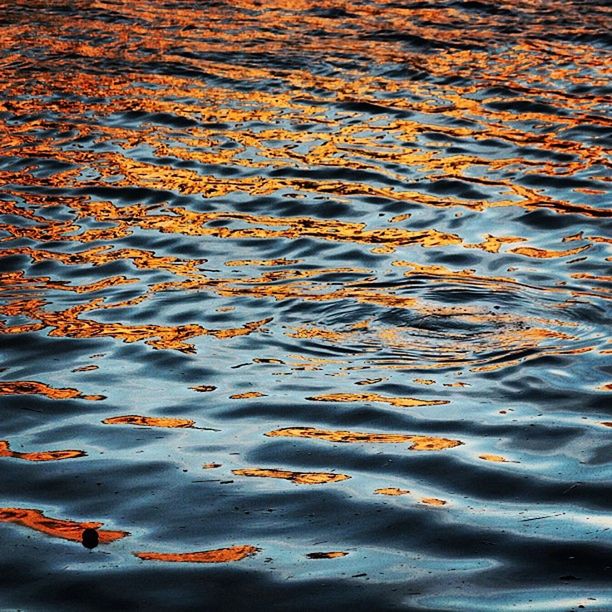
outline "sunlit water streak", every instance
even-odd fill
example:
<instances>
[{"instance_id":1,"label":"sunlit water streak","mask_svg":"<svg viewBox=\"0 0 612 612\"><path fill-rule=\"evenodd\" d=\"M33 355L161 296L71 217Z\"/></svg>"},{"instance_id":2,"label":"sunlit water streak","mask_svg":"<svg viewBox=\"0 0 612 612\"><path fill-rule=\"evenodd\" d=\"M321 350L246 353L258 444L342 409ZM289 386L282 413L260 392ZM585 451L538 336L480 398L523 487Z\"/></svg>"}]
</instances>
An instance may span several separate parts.
<instances>
[{"instance_id":1,"label":"sunlit water streak","mask_svg":"<svg viewBox=\"0 0 612 612\"><path fill-rule=\"evenodd\" d=\"M0 329L3 353L0 365L0 513L2 606L32 609L218 608L315 609L555 610L612 608L609 502L612 369L609 362L610 242L610 8L591 1L312 2L307 0L252 2L0 1ZM91 553L79 545L84 528L99 528L100 546Z\"/></svg>"}]
</instances>

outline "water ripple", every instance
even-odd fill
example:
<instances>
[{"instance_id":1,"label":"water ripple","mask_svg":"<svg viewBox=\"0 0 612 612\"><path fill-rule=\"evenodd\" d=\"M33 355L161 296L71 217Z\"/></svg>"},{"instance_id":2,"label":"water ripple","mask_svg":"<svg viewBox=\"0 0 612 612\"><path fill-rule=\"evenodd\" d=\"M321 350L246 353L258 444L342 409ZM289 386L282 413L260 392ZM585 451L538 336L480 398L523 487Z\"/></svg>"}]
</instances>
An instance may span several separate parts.
<instances>
[{"instance_id":1,"label":"water ripple","mask_svg":"<svg viewBox=\"0 0 612 612\"><path fill-rule=\"evenodd\" d=\"M21 1L0 3L0 331L1 461L4 467L0 519L4 550L0 573L8 607L39 609L226 608L296 609L603 610L611 608L610 583L610 297L610 8L600 2L438 0L429 2L275 0L195 3L173 0Z\"/></svg>"}]
</instances>

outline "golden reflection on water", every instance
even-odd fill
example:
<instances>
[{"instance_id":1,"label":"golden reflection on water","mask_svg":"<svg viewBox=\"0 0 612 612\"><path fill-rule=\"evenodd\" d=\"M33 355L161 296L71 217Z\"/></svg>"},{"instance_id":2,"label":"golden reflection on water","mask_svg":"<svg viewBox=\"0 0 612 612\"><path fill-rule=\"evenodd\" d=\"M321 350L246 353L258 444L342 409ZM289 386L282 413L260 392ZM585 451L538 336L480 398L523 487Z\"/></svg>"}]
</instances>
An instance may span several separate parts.
<instances>
[{"instance_id":1,"label":"golden reflection on water","mask_svg":"<svg viewBox=\"0 0 612 612\"><path fill-rule=\"evenodd\" d=\"M581 3L558 1L475 3L387 3L378 0L341 6L332 1L283 0L212 3L76 1L67 6L38 1L5 6L0 45L0 249L0 334L17 359L1 363L0 394L10 408L49 399L63 411L82 401L88 410L69 418L95 425L120 445L130 426L197 430L196 420L155 414L208 414L222 422L219 446L189 448L179 459L207 470L231 465L243 488L271 485L255 478L281 479L300 485L331 484L368 475L376 496L409 496L410 489L373 487L390 481L367 465L337 473L332 462L295 467L295 457L254 458L289 437L330 443L403 445L412 451L457 451L402 459L449 462L451 476L424 490L457 500L463 476L452 461L501 463L496 473L517 472L542 458L524 429L543 413L564 436L565 400L588 388L580 410L599 410L587 423L609 428L598 402L611 385L599 378L604 347L602 318L611 297L606 221L610 218L607 95L611 71L607 50L591 34L609 30L609 9L590 5L587 21ZM101 524L49 518L38 509L0 508L0 519L78 543L83 529ZM224 563L254 556L260 549L249 545L191 552L192 542L181 542L179 553L135 552L138 559L182 563ZM89 460L59 464L58 470L88 464L92 449L20 452L0 439L0 455L13 469L52 470L43 463L87 456ZM14 441L39 427L78 427L58 420L15 425L8 414L6 437ZM455 507L452 502L414 492L413 507ZM129 532L99 530L103 544L124 538ZM309 559L331 559L349 555L341 550L306 554ZM234 468L239 449L245 462L280 466ZM595 451L578 459L581 470L599 459ZM87 364L80 348L101 358L98 364ZM104 418L100 427L99 405L118 415ZM40 448L39 441L23 439L26 448ZM513 447L512 460L495 453ZM547 473L548 480L578 477ZM304 526L287 520L292 533Z\"/></svg>"},{"instance_id":2,"label":"golden reflection on water","mask_svg":"<svg viewBox=\"0 0 612 612\"><path fill-rule=\"evenodd\" d=\"M386 488L380 488L375 490L374 493L377 494L391 496L399 496L406 495L410 493L410 491L406 489L397 488L393 487L388 487Z\"/></svg>"},{"instance_id":3,"label":"golden reflection on water","mask_svg":"<svg viewBox=\"0 0 612 612\"><path fill-rule=\"evenodd\" d=\"M44 515L40 510L20 508L0 508L0 522L13 523L35 530L50 536L77 542L81 541L83 530L87 528L97 529L100 543L107 544L130 535L130 532L98 529L104 523L94 522L78 522L70 520L52 518Z\"/></svg>"},{"instance_id":4,"label":"golden reflection on water","mask_svg":"<svg viewBox=\"0 0 612 612\"><path fill-rule=\"evenodd\" d=\"M247 323L237 328L215 329L208 329L198 324L190 324L175 326L150 324L138 325L124 324L120 322L106 323L80 317L81 313L93 310L104 310L121 306L135 305L144 300L145 296L119 304L105 304L101 298L94 298L89 302L61 311L50 312L41 308L45 305L40 301L35 300L28 303L18 302L0 309L0 313L11 314L16 311L20 314L28 314L31 318L40 320L40 325L26 328L21 325L0 327L1 332L8 334L18 334L36 329L52 328L48 335L54 337L86 338L107 337L116 338L128 343L144 340L146 344L158 349L172 349L185 353L195 353L195 347L186 340L205 335L210 335L221 339L247 335L259 330L272 319L269 318ZM86 396L85 399L103 399L103 396Z\"/></svg>"},{"instance_id":5,"label":"golden reflection on water","mask_svg":"<svg viewBox=\"0 0 612 612\"><path fill-rule=\"evenodd\" d=\"M10 457L34 462L53 461L83 457L88 454L81 450L56 450L48 451L26 452L12 451L7 440L0 440L0 457Z\"/></svg>"},{"instance_id":6,"label":"golden reflection on water","mask_svg":"<svg viewBox=\"0 0 612 612\"><path fill-rule=\"evenodd\" d=\"M315 401L342 402L355 402L362 403L373 402L384 403L396 407L413 407L449 404L448 400L430 400L402 397L388 397L373 393L366 394L344 393L338 393L334 394L324 394L305 398L308 400Z\"/></svg>"},{"instance_id":7,"label":"golden reflection on water","mask_svg":"<svg viewBox=\"0 0 612 612\"><path fill-rule=\"evenodd\" d=\"M194 386L189 388L197 392L210 392L214 391L218 388L217 387L213 385L197 385L199 386Z\"/></svg>"},{"instance_id":8,"label":"golden reflection on water","mask_svg":"<svg viewBox=\"0 0 612 612\"><path fill-rule=\"evenodd\" d=\"M248 545L243 545L212 550L184 553L135 552L134 555L142 560L149 561L148 560L181 563L224 563L238 561L256 554L261 549Z\"/></svg>"},{"instance_id":9,"label":"golden reflection on water","mask_svg":"<svg viewBox=\"0 0 612 612\"><path fill-rule=\"evenodd\" d=\"M165 417L153 417L137 415L126 415L124 416L110 417L103 420L101 423L113 425L129 425L153 427L172 428L190 428L194 427L195 421L189 419L185 419Z\"/></svg>"},{"instance_id":10,"label":"golden reflection on water","mask_svg":"<svg viewBox=\"0 0 612 612\"><path fill-rule=\"evenodd\" d=\"M445 450L464 444L460 441L441 437L391 433L369 433L345 431L338 431L319 429L311 427L290 427L271 431L264 435L271 437L292 437L317 439L339 443L410 443L409 450L424 451Z\"/></svg>"},{"instance_id":11,"label":"golden reflection on water","mask_svg":"<svg viewBox=\"0 0 612 612\"><path fill-rule=\"evenodd\" d=\"M515 461L511 461L500 455L490 454L481 454L480 456L479 454L479 459L492 462L511 463L518 463Z\"/></svg>"},{"instance_id":12,"label":"golden reflection on water","mask_svg":"<svg viewBox=\"0 0 612 612\"><path fill-rule=\"evenodd\" d=\"M446 501L441 499L435 498L423 498L419 501L423 504L436 507L441 507L446 505L447 503Z\"/></svg>"},{"instance_id":13,"label":"golden reflection on water","mask_svg":"<svg viewBox=\"0 0 612 612\"><path fill-rule=\"evenodd\" d=\"M340 551L331 551L327 552L318 552L308 553L306 556L310 559L331 559L344 557L348 555L348 552Z\"/></svg>"},{"instance_id":14,"label":"golden reflection on water","mask_svg":"<svg viewBox=\"0 0 612 612\"><path fill-rule=\"evenodd\" d=\"M273 298L277 300L294 299L329 302L347 298L362 303L399 308L409 308L428 314L459 316L479 322L490 321L496 325L507 324L507 332L492 338L492 346L530 345L536 347L547 338L572 339L568 335L556 330L538 328L526 329L523 324L530 319L498 314L493 318L490 312L480 309L436 307L415 298L349 284L340 289L328 288L321 282L308 283L304 280L324 271L288 271L237 280L208 278L196 269L198 262L187 263L175 258L156 258L135 249L114 253L94 249L69 256L46 251L43 258L57 258L70 266L88 262L98 265L128 256L141 269L163 269L188 276L188 280L158 283L139 296L115 303L109 303L97 298L61 311L46 311L44 301L14 299L1 307L1 312L7 315L26 315L39 323L9 325L0 323L2 333L19 334L51 327L49 336L78 338L111 337L127 342L144 341L155 349L172 349L191 354L196 350L190 339L208 335L221 339L241 336L263 331L273 318L266 318L246 323L239 327L210 329L198 324L168 325L150 324L132 325L120 322L104 323L81 316L86 312L138 306L158 292L209 290L223 297ZM406 273L407 278L439 278L472 287L482 286L490 291L508 291L529 289L509 278L479 276L468 270L454 272L442 266L428 266L398 261L396 265L408 265L414 270ZM72 291L85 294L137 280L123 277L114 277L86 286L70 286L63 282L59 284L43 277L36 280L36 288L48 290ZM287 335L296 338L319 338L328 342L343 341L362 332L362 327L358 325L346 331L328 330L322 327L306 326L287 331ZM382 342L391 344L402 343L399 330L388 329L380 331ZM572 293L586 297L590 295L607 298L609 294L601 290L586 289ZM461 360L461 347L453 347L448 355L451 361ZM12 287L26 281L20 272L9 280ZM33 254L32 249L9 249L6 254ZM539 291L560 292L561 288L540 288ZM479 367L478 361L466 355L465 360ZM558 325L557 321L542 321L548 325ZM367 329L367 322L363 321L363 329ZM337 269L348 272L352 269Z\"/></svg>"},{"instance_id":15,"label":"golden reflection on water","mask_svg":"<svg viewBox=\"0 0 612 612\"><path fill-rule=\"evenodd\" d=\"M97 401L104 400L106 396L100 395L90 395L81 393L79 390L71 388L56 388L40 382L34 381L2 381L0 384L0 395L42 395L48 398L57 400L72 399L80 399L90 401Z\"/></svg>"},{"instance_id":16,"label":"golden reflection on water","mask_svg":"<svg viewBox=\"0 0 612 612\"><path fill-rule=\"evenodd\" d=\"M247 392L236 394L229 396L229 399L253 399L266 396L266 394L256 391L250 391L252 392Z\"/></svg>"},{"instance_id":17,"label":"golden reflection on water","mask_svg":"<svg viewBox=\"0 0 612 612\"><path fill-rule=\"evenodd\" d=\"M233 474L241 476L271 478L285 479L298 484L320 484L343 481L350 478L350 476L343 474L316 472L298 472L275 469L257 468L232 469Z\"/></svg>"}]
</instances>

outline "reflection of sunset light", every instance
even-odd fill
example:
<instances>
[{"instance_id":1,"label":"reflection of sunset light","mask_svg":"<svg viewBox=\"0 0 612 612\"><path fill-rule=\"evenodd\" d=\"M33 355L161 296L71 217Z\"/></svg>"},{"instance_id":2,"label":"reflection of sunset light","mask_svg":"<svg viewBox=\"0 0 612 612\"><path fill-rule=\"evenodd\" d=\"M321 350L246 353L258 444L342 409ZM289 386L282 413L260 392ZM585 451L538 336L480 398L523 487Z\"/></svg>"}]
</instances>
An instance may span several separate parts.
<instances>
[{"instance_id":1,"label":"reflection of sunset light","mask_svg":"<svg viewBox=\"0 0 612 612\"><path fill-rule=\"evenodd\" d=\"M137 573L197 577L180 583L188 606L197 588L214 594L223 575L241 571L227 604L256 578L262 589L286 579L286 601L304 608L296 593L315 593L315 608L343 607L325 600L328 585L369 585L381 610L414 603L437 610L456 584L483 584L503 573L508 589L491 600L492 610L517 599L510 560L528 568L533 535L555 565L538 568L536 594L561 576L594 586L591 574L605 568L588 527L602 505L601 465L611 422L604 411L612 385L604 362L611 352L606 316L612 297L610 239L609 52L610 7L589 0L523 0L422 2L302 0L30 2L2 3L0 51L0 396L4 410L0 460L8 475L7 504L28 501L62 517L101 507L107 522L132 517L144 540L107 566L130 560ZM129 532L99 529L103 524L47 517L40 509L0 508L0 524L17 537L39 537L10 523L79 544L84 528L96 529L103 544L124 538ZM30 565L36 593L46 593L52 564L68 568L56 591L67 592L73 561L45 559ZM565 569L552 548L574 547L576 567ZM271 555L231 567L168 566L238 562L260 552ZM481 593L466 588L453 604L468 609ZM458 563L449 548L469 539L469 555ZM550 528L549 506L572 507ZM100 552L78 548L94 564ZM431 574L439 595L420 579Z\"/></svg>"},{"instance_id":2,"label":"reflection of sunset light","mask_svg":"<svg viewBox=\"0 0 612 612\"><path fill-rule=\"evenodd\" d=\"M76 389L70 388L56 388L40 382L34 381L0 381L0 395L10 395L15 394L20 395L39 394L52 399L81 399L95 401L106 399L104 395L87 395L82 393Z\"/></svg>"},{"instance_id":3,"label":"reflection of sunset light","mask_svg":"<svg viewBox=\"0 0 612 612\"><path fill-rule=\"evenodd\" d=\"M366 433L346 431L336 431L319 429L308 427L299 428L295 427L270 431L264 435L271 437L292 437L317 439L339 443L410 443L409 450L426 451L443 450L461 445L461 441L438 437L407 434L381 433Z\"/></svg>"},{"instance_id":4,"label":"reflection of sunset light","mask_svg":"<svg viewBox=\"0 0 612 612\"><path fill-rule=\"evenodd\" d=\"M112 531L99 529L103 523L93 522L82 523L69 520L51 518L44 515L41 511L34 509L10 508L0 508L0 522L13 523L24 526L48 535L81 543L82 531L87 528L97 529L100 543L106 544L130 535L127 531Z\"/></svg>"},{"instance_id":5,"label":"reflection of sunset light","mask_svg":"<svg viewBox=\"0 0 612 612\"><path fill-rule=\"evenodd\" d=\"M124 416L120 416L107 418L102 421L104 424L119 425L130 425L167 428L190 428L194 426L195 422L189 419L184 419L165 417L151 417L136 415L128 415Z\"/></svg>"},{"instance_id":6,"label":"reflection of sunset light","mask_svg":"<svg viewBox=\"0 0 612 612\"><path fill-rule=\"evenodd\" d=\"M145 552L137 552L133 554L139 558L146 561L159 561L183 563L222 563L238 561L256 554L260 549L247 545L205 551L186 553L167 553Z\"/></svg>"},{"instance_id":7,"label":"reflection of sunset light","mask_svg":"<svg viewBox=\"0 0 612 612\"><path fill-rule=\"evenodd\" d=\"M76 458L86 456L86 452L79 450L57 450L49 451L27 452L20 452L11 450L7 440L0 440L0 457L11 457L33 462L46 461L55 461Z\"/></svg>"},{"instance_id":8,"label":"reflection of sunset light","mask_svg":"<svg viewBox=\"0 0 612 612\"><path fill-rule=\"evenodd\" d=\"M350 476L343 474L316 472L297 472L275 469L250 468L232 470L232 473L240 476L285 479L298 484L322 484L332 482L338 482L350 478Z\"/></svg>"}]
</instances>

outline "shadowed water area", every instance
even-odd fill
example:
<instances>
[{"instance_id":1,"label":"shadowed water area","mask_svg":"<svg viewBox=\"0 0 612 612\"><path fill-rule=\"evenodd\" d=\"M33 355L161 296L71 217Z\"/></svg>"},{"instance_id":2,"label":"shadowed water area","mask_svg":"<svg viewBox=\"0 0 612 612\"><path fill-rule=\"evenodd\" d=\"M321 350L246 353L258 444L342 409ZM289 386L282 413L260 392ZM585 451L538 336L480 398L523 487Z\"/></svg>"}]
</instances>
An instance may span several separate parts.
<instances>
[{"instance_id":1,"label":"shadowed water area","mask_svg":"<svg viewBox=\"0 0 612 612\"><path fill-rule=\"evenodd\" d=\"M0 1L0 607L25 609L534 610L611 610L610 445L612 373L608 324L611 293L610 102L610 7L586 0L414 1L239 1Z\"/></svg>"}]
</instances>

